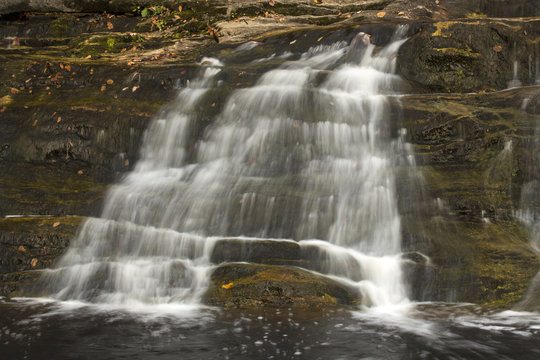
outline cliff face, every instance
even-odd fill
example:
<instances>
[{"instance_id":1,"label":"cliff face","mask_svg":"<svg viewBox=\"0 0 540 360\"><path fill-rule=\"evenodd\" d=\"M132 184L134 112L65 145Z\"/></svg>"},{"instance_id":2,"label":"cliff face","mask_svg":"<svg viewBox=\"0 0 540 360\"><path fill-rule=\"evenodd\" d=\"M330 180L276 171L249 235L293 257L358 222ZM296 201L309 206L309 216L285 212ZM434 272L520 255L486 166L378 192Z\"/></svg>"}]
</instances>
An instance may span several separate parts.
<instances>
[{"instance_id":1,"label":"cliff face","mask_svg":"<svg viewBox=\"0 0 540 360\"><path fill-rule=\"evenodd\" d=\"M206 54L226 59L222 90L213 95L215 103L199 110L200 127L192 136L196 140L233 88L252 84L271 65L246 65L253 58L240 58L230 52L238 43L252 38L263 44L256 56L266 57L298 40L298 51L305 50L323 38L350 38L360 30L371 34L374 42L389 36L396 24L409 24L409 39L400 49L397 71L407 82L408 91L396 113L395 129L405 128L417 162L418 174L402 174L398 184L404 246L411 256L406 268L413 298L476 302L508 307L520 299L540 267L540 261L527 242L529 233L514 215L522 203L522 186L538 177L538 106L539 12L530 1L320 1L235 1L225 2L181 1L160 2L166 7L158 9L155 1L5 1L1 4L0 95L0 216L24 215L0 219L0 295L8 295L37 276L36 270L46 268L64 251L83 216L97 216L108 186L122 177L135 164L143 133L151 118L174 101L177 88L195 76L199 60ZM303 265L301 254L291 258L286 253L255 257L250 260L266 265L247 270L237 263L216 272L209 303L247 305L253 303L263 273L274 277L282 264L267 259L290 259L293 265ZM323 294L317 305L336 302L352 303L348 290L335 290L335 284L321 282L319 288L289 294L294 301ZM238 293L226 300L220 283L232 279L243 283L247 301ZM317 279L287 267L280 270L289 277L303 277L316 284ZM222 246L221 254L234 253L234 241ZM262 303L275 303L277 294L270 294ZM331 287L333 296L323 298ZM420 253L432 259L426 263Z\"/></svg>"}]
</instances>

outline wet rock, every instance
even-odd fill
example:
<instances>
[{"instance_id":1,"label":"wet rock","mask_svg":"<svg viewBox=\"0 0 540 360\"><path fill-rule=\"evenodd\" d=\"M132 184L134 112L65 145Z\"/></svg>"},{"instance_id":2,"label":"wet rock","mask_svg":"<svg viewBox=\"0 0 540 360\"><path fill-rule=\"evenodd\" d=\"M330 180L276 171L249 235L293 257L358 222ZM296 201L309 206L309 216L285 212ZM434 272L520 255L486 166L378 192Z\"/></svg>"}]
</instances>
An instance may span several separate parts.
<instances>
[{"instance_id":1,"label":"wet rock","mask_svg":"<svg viewBox=\"0 0 540 360\"><path fill-rule=\"evenodd\" d=\"M262 264L287 265L299 265L302 263L300 257L300 249L299 244L293 241L234 239L219 239L216 243L211 256L211 262L217 264L225 262L236 262L243 261Z\"/></svg>"},{"instance_id":2,"label":"wet rock","mask_svg":"<svg viewBox=\"0 0 540 360\"><path fill-rule=\"evenodd\" d=\"M354 290L338 282L317 274L312 273L297 267L244 264L233 263L219 266L213 273L211 279L211 285L205 297L205 302L210 305L245 308L249 308L261 306L282 307L296 306L307 307L323 307L339 305L352 305L360 302L359 294Z\"/></svg>"},{"instance_id":3,"label":"wet rock","mask_svg":"<svg viewBox=\"0 0 540 360\"><path fill-rule=\"evenodd\" d=\"M417 85L419 91L457 92L487 91L505 89L515 76L525 85L534 84L537 76L536 71L531 65L530 55L539 52L533 40L538 24L537 20L523 21L481 19L464 21L443 21L423 25L400 49L398 59L398 73Z\"/></svg>"},{"instance_id":4,"label":"wet rock","mask_svg":"<svg viewBox=\"0 0 540 360\"><path fill-rule=\"evenodd\" d=\"M81 221L82 217L26 217L0 218L0 296L7 296L24 284L32 283L38 276L38 270L51 267L55 260L65 252Z\"/></svg>"}]
</instances>

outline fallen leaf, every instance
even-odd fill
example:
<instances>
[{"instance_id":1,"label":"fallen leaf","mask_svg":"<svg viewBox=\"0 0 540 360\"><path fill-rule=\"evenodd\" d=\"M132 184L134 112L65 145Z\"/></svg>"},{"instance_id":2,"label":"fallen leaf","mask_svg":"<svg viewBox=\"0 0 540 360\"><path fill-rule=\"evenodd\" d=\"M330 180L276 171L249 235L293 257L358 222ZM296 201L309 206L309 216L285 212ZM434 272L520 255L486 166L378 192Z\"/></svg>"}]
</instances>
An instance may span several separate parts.
<instances>
[{"instance_id":1,"label":"fallen leaf","mask_svg":"<svg viewBox=\"0 0 540 360\"><path fill-rule=\"evenodd\" d=\"M90 54L86 56L85 59L91 59L92 55Z\"/></svg>"},{"instance_id":2,"label":"fallen leaf","mask_svg":"<svg viewBox=\"0 0 540 360\"><path fill-rule=\"evenodd\" d=\"M229 288L233 287L234 283L232 282L230 282L230 283L222 285L222 288L225 289L231 289Z\"/></svg>"},{"instance_id":3,"label":"fallen leaf","mask_svg":"<svg viewBox=\"0 0 540 360\"><path fill-rule=\"evenodd\" d=\"M107 29L109 30L113 30L114 28L113 24L111 22L107 22Z\"/></svg>"},{"instance_id":4,"label":"fallen leaf","mask_svg":"<svg viewBox=\"0 0 540 360\"><path fill-rule=\"evenodd\" d=\"M322 0L315 0L313 1L317 4L321 4L322 2Z\"/></svg>"},{"instance_id":5,"label":"fallen leaf","mask_svg":"<svg viewBox=\"0 0 540 360\"><path fill-rule=\"evenodd\" d=\"M346 17L347 19L351 17L351 14L349 13L345 15L345 19Z\"/></svg>"},{"instance_id":6,"label":"fallen leaf","mask_svg":"<svg viewBox=\"0 0 540 360\"><path fill-rule=\"evenodd\" d=\"M386 16L386 12L382 11L380 12L378 12L377 15L378 18L382 18Z\"/></svg>"},{"instance_id":7,"label":"fallen leaf","mask_svg":"<svg viewBox=\"0 0 540 360\"><path fill-rule=\"evenodd\" d=\"M397 14L400 16L404 16L405 14L405 12L403 11L401 11Z\"/></svg>"},{"instance_id":8,"label":"fallen leaf","mask_svg":"<svg viewBox=\"0 0 540 360\"><path fill-rule=\"evenodd\" d=\"M272 0L267 3L271 6L274 6L275 4L276 3Z\"/></svg>"},{"instance_id":9,"label":"fallen leaf","mask_svg":"<svg viewBox=\"0 0 540 360\"><path fill-rule=\"evenodd\" d=\"M61 122L62 118L59 116L57 119L57 123Z\"/></svg>"},{"instance_id":10,"label":"fallen leaf","mask_svg":"<svg viewBox=\"0 0 540 360\"><path fill-rule=\"evenodd\" d=\"M37 125L38 121L37 119L33 121L35 122L32 123L33 128L34 127Z\"/></svg>"},{"instance_id":11,"label":"fallen leaf","mask_svg":"<svg viewBox=\"0 0 540 360\"><path fill-rule=\"evenodd\" d=\"M82 175L83 174L83 170L78 170L77 173L78 175Z\"/></svg>"},{"instance_id":12,"label":"fallen leaf","mask_svg":"<svg viewBox=\"0 0 540 360\"><path fill-rule=\"evenodd\" d=\"M100 90L103 92L106 90L106 85L102 85Z\"/></svg>"},{"instance_id":13,"label":"fallen leaf","mask_svg":"<svg viewBox=\"0 0 540 360\"><path fill-rule=\"evenodd\" d=\"M70 65L65 65L65 70L69 72L71 71L71 69Z\"/></svg>"},{"instance_id":14,"label":"fallen leaf","mask_svg":"<svg viewBox=\"0 0 540 360\"><path fill-rule=\"evenodd\" d=\"M7 108L8 107L4 106L0 109L0 113L6 112L4 111L7 110Z\"/></svg>"},{"instance_id":15,"label":"fallen leaf","mask_svg":"<svg viewBox=\"0 0 540 360\"><path fill-rule=\"evenodd\" d=\"M26 252L26 248L24 246L20 245L18 248L18 251L25 252Z\"/></svg>"},{"instance_id":16,"label":"fallen leaf","mask_svg":"<svg viewBox=\"0 0 540 360\"><path fill-rule=\"evenodd\" d=\"M318 42L319 42L324 38L322 36L318 38L317 41Z\"/></svg>"},{"instance_id":17,"label":"fallen leaf","mask_svg":"<svg viewBox=\"0 0 540 360\"><path fill-rule=\"evenodd\" d=\"M15 88L11 88L10 90L12 94L18 94L19 92L19 90Z\"/></svg>"},{"instance_id":18,"label":"fallen leaf","mask_svg":"<svg viewBox=\"0 0 540 360\"><path fill-rule=\"evenodd\" d=\"M133 86L132 88L132 92L134 92L140 87L138 86Z\"/></svg>"},{"instance_id":19,"label":"fallen leaf","mask_svg":"<svg viewBox=\"0 0 540 360\"><path fill-rule=\"evenodd\" d=\"M31 261L31 266L34 267L37 265L38 260L35 258L34 257Z\"/></svg>"},{"instance_id":20,"label":"fallen leaf","mask_svg":"<svg viewBox=\"0 0 540 360\"><path fill-rule=\"evenodd\" d=\"M493 50L496 52L500 52L502 51L502 47L501 45L497 45L493 47Z\"/></svg>"},{"instance_id":21,"label":"fallen leaf","mask_svg":"<svg viewBox=\"0 0 540 360\"><path fill-rule=\"evenodd\" d=\"M128 87L125 87L121 90L124 91L128 90Z\"/></svg>"},{"instance_id":22,"label":"fallen leaf","mask_svg":"<svg viewBox=\"0 0 540 360\"><path fill-rule=\"evenodd\" d=\"M105 82L109 85L111 85L115 82L113 81L115 80L109 79Z\"/></svg>"},{"instance_id":23,"label":"fallen leaf","mask_svg":"<svg viewBox=\"0 0 540 360\"><path fill-rule=\"evenodd\" d=\"M178 7L178 11L181 12L182 11L182 7L180 4Z\"/></svg>"},{"instance_id":24,"label":"fallen leaf","mask_svg":"<svg viewBox=\"0 0 540 360\"><path fill-rule=\"evenodd\" d=\"M64 69L64 65L61 63L60 62L59 67L62 69Z\"/></svg>"}]
</instances>

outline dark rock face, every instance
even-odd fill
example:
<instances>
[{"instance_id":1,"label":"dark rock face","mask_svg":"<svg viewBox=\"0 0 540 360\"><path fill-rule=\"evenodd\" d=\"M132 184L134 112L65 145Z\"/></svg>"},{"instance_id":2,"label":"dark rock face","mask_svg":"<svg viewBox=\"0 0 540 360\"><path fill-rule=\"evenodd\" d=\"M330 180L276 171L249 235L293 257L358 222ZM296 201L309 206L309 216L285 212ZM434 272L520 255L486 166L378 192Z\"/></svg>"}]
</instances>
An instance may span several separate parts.
<instances>
[{"instance_id":1,"label":"dark rock face","mask_svg":"<svg viewBox=\"0 0 540 360\"><path fill-rule=\"evenodd\" d=\"M401 47L398 59L398 72L418 87L419 91L452 92L494 91L507 88L513 79L523 85L534 85L537 77L537 69L531 56L538 56L540 49L534 40L538 35L539 21L533 19L529 21L476 20L444 21L426 24L419 27L416 34Z\"/></svg>"}]
</instances>

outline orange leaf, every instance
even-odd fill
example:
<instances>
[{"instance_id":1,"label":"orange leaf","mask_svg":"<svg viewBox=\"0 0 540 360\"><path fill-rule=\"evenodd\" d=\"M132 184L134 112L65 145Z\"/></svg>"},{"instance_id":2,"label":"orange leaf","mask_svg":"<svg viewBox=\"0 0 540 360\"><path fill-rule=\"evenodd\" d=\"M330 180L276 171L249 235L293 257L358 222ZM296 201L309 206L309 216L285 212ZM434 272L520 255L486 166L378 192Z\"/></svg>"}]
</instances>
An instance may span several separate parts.
<instances>
[{"instance_id":1,"label":"orange leaf","mask_svg":"<svg viewBox=\"0 0 540 360\"><path fill-rule=\"evenodd\" d=\"M232 282L230 282L230 283L222 285L222 288L225 289L231 289L229 288L233 287L234 283Z\"/></svg>"},{"instance_id":2,"label":"orange leaf","mask_svg":"<svg viewBox=\"0 0 540 360\"><path fill-rule=\"evenodd\" d=\"M35 258L34 257L31 261L31 266L34 267L37 265L38 260Z\"/></svg>"},{"instance_id":3,"label":"orange leaf","mask_svg":"<svg viewBox=\"0 0 540 360\"><path fill-rule=\"evenodd\" d=\"M114 82L114 80L110 79L109 79L106 81L108 85L112 85Z\"/></svg>"},{"instance_id":4,"label":"orange leaf","mask_svg":"<svg viewBox=\"0 0 540 360\"><path fill-rule=\"evenodd\" d=\"M71 69L70 65L65 65L65 71L66 69L69 73L71 70Z\"/></svg>"},{"instance_id":5,"label":"orange leaf","mask_svg":"<svg viewBox=\"0 0 540 360\"><path fill-rule=\"evenodd\" d=\"M493 50L496 52L500 52L502 51L502 47L501 45L497 45L493 47Z\"/></svg>"},{"instance_id":6,"label":"orange leaf","mask_svg":"<svg viewBox=\"0 0 540 360\"><path fill-rule=\"evenodd\" d=\"M61 122L62 118L59 116L57 119L57 123Z\"/></svg>"},{"instance_id":7,"label":"orange leaf","mask_svg":"<svg viewBox=\"0 0 540 360\"><path fill-rule=\"evenodd\" d=\"M114 28L113 24L111 22L107 22L107 29L109 30L113 30Z\"/></svg>"},{"instance_id":8,"label":"orange leaf","mask_svg":"<svg viewBox=\"0 0 540 360\"><path fill-rule=\"evenodd\" d=\"M18 247L18 251L25 252L26 252L26 248L25 247L21 245L21 246Z\"/></svg>"},{"instance_id":9,"label":"orange leaf","mask_svg":"<svg viewBox=\"0 0 540 360\"><path fill-rule=\"evenodd\" d=\"M106 85L102 85L100 89L103 93L106 89Z\"/></svg>"},{"instance_id":10,"label":"orange leaf","mask_svg":"<svg viewBox=\"0 0 540 360\"><path fill-rule=\"evenodd\" d=\"M18 94L19 92L19 90L15 88L11 88L10 90L12 94Z\"/></svg>"},{"instance_id":11,"label":"orange leaf","mask_svg":"<svg viewBox=\"0 0 540 360\"><path fill-rule=\"evenodd\" d=\"M60 224L60 222L55 222L55 224L54 222L52 226L54 227L58 227Z\"/></svg>"},{"instance_id":12,"label":"orange leaf","mask_svg":"<svg viewBox=\"0 0 540 360\"><path fill-rule=\"evenodd\" d=\"M378 18L382 18L385 17L386 13L387 12L382 11L380 12L378 12L377 15Z\"/></svg>"}]
</instances>

